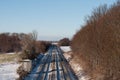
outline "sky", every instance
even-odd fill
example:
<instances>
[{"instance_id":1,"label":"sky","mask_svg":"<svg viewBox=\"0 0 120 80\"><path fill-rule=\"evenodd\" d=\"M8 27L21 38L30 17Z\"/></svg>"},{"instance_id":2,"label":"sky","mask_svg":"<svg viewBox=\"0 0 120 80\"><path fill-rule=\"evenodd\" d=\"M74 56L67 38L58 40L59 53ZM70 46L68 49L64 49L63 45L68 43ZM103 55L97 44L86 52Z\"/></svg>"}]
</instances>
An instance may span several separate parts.
<instances>
[{"instance_id":1,"label":"sky","mask_svg":"<svg viewBox=\"0 0 120 80\"><path fill-rule=\"evenodd\" d=\"M0 33L6 32L15 33L13 32L22 33L28 33L34 31L32 30L36 30L38 33L39 39L44 40L58 40L65 37L72 38L73 35L79 30L80 30L81 26L84 25L86 16L90 15L93 10L94 9L99 6L105 4L109 5L108 6L112 4L118 0L0 0Z\"/></svg>"}]
</instances>

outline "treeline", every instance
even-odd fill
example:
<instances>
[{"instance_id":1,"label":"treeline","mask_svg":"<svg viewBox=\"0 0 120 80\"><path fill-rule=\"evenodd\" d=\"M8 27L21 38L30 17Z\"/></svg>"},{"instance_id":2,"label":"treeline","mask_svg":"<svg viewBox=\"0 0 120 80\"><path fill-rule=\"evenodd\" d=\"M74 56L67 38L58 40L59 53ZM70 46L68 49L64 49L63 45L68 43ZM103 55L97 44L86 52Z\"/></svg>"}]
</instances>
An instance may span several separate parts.
<instances>
[{"instance_id":1,"label":"treeline","mask_svg":"<svg viewBox=\"0 0 120 80\"><path fill-rule=\"evenodd\" d=\"M26 34L24 33L1 33L0 36L0 53L6 53L13 52L17 52L25 50L29 50L33 48L34 48L36 53L45 53L50 45L51 43L47 41L41 41L37 40L37 32L33 32L31 33Z\"/></svg>"},{"instance_id":2,"label":"treeline","mask_svg":"<svg viewBox=\"0 0 120 80\"><path fill-rule=\"evenodd\" d=\"M74 36L72 40L72 42L71 46L74 53L74 56L79 64L83 67L84 71L90 76L90 80L120 80L120 1L118 1L108 8L106 5L102 6L101 6L93 11L92 15L88 17L88 18L85 25L82 28L82 29L77 32Z\"/></svg>"},{"instance_id":3,"label":"treeline","mask_svg":"<svg viewBox=\"0 0 120 80\"><path fill-rule=\"evenodd\" d=\"M72 42L68 39L70 38L64 38L60 40L59 39L58 45L61 46L70 46L70 42Z\"/></svg>"},{"instance_id":4,"label":"treeline","mask_svg":"<svg viewBox=\"0 0 120 80\"><path fill-rule=\"evenodd\" d=\"M20 41L21 41L18 35L16 35L16 33L11 34L9 33L1 33L0 36L0 53L12 52L16 52L21 51L21 46Z\"/></svg>"}]
</instances>

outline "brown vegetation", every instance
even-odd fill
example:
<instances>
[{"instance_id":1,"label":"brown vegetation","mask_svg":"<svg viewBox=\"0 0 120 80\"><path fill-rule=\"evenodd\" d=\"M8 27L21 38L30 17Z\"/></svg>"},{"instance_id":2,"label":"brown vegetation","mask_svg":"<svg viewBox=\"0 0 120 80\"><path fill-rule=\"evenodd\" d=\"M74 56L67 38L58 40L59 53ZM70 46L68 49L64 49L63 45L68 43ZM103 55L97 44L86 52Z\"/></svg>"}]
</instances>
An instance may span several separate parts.
<instances>
[{"instance_id":1,"label":"brown vegetation","mask_svg":"<svg viewBox=\"0 0 120 80\"><path fill-rule=\"evenodd\" d=\"M10 35L9 33L1 33L0 36L0 51L1 53L12 52L16 52L21 50L20 39L18 38L19 37L13 34Z\"/></svg>"},{"instance_id":2,"label":"brown vegetation","mask_svg":"<svg viewBox=\"0 0 120 80\"><path fill-rule=\"evenodd\" d=\"M45 53L48 49L51 44L49 43L51 42L41 41L36 41L36 48L35 46L36 53Z\"/></svg>"},{"instance_id":3,"label":"brown vegetation","mask_svg":"<svg viewBox=\"0 0 120 80\"><path fill-rule=\"evenodd\" d=\"M41 53L45 53L50 45L50 43L49 42L41 41L37 41L37 34L38 33L34 32L27 35L24 35L22 38L21 42L22 46L22 54L20 54L20 57L23 59L31 59L31 60L35 58Z\"/></svg>"},{"instance_id":4,"label":"brown vegetation","mask_svg":"<svg viewBox=\"0 0 120 80\"><path fill-rule=\"evenodd\" d=\"M70 41L69 38L65 38L61 39L58 43L59 46L69 46L70 45Z\"/></svg>"},{"instance_id":5,"label":"brown vegetation","mask_svg":"<svg viewBox=\"0 0 120 80\"><path fill-rule=\"evenodd\" d=\"M25 71L21 65L17 70L17 74L19 74L19 78L15 79L18 80L23 80L24 77L28 75L27 74L30 72Z\"/></svg>"},{"instance_id":6,"label":"brown vegetation","mask_svg":"<svg viewBox=\"0 0 120 80\"><path fill-rule=\"evenodd\" d=\"M79 31L74 35L71 46L74 53L74 57L76 58L77 62L81 64L81 65L85 71L91 78L90 80L120 80L120 1L119 1L113 5L109 8L106 7L106 5L98 8L94 10L93 14L89 18L86 22L86 25Z\"/></svg>"}]
</instances>

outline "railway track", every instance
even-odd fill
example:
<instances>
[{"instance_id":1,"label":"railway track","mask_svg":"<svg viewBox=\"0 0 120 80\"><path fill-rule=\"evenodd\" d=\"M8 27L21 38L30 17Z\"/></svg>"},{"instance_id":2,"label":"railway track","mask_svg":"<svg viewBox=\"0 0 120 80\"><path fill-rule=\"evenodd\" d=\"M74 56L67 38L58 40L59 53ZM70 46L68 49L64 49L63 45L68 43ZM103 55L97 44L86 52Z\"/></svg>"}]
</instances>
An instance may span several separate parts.
<instances>
[{"instance_id":1,"label":"railway track","mask_svg":"<svg viewBox=\"0 0 120 80\"><path fill-rule=\"evenodd\" d=\"M76 76L69 65L67 61L63 55L63 53L60 48L54 45L52 45L49 49L47 53L43 56L44 55L39 55L33 62L33 67L31 71L23 80L78 80Z\"/></svg>"}]
</instances>

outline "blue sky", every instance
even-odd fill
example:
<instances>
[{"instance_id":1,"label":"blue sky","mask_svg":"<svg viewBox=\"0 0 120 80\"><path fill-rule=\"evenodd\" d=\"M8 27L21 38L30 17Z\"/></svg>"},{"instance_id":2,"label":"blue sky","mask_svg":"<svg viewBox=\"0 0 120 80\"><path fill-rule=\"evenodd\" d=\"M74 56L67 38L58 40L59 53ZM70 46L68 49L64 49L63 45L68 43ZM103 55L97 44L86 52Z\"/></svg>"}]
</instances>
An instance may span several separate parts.
<instances>
[{"instance_id":1,"label":"blue sky","mask_svg":"<svg viewBox=\"0 0 120 80\"><path fill-rule=\"evenodd\" d=\"M93 9L103 4L107 4L109 5L115 2L117 0L0 0L0 33L5 32L15 32L22 33L20 32L28 33L34 31L32 30L36 30L37 31L39 35L39 39L58 40L63 37L70 37L70 38L74 35L77 30L79 30L82 25L84 25L85 16L90 15Z\"/></svg>"}]
</instances>

